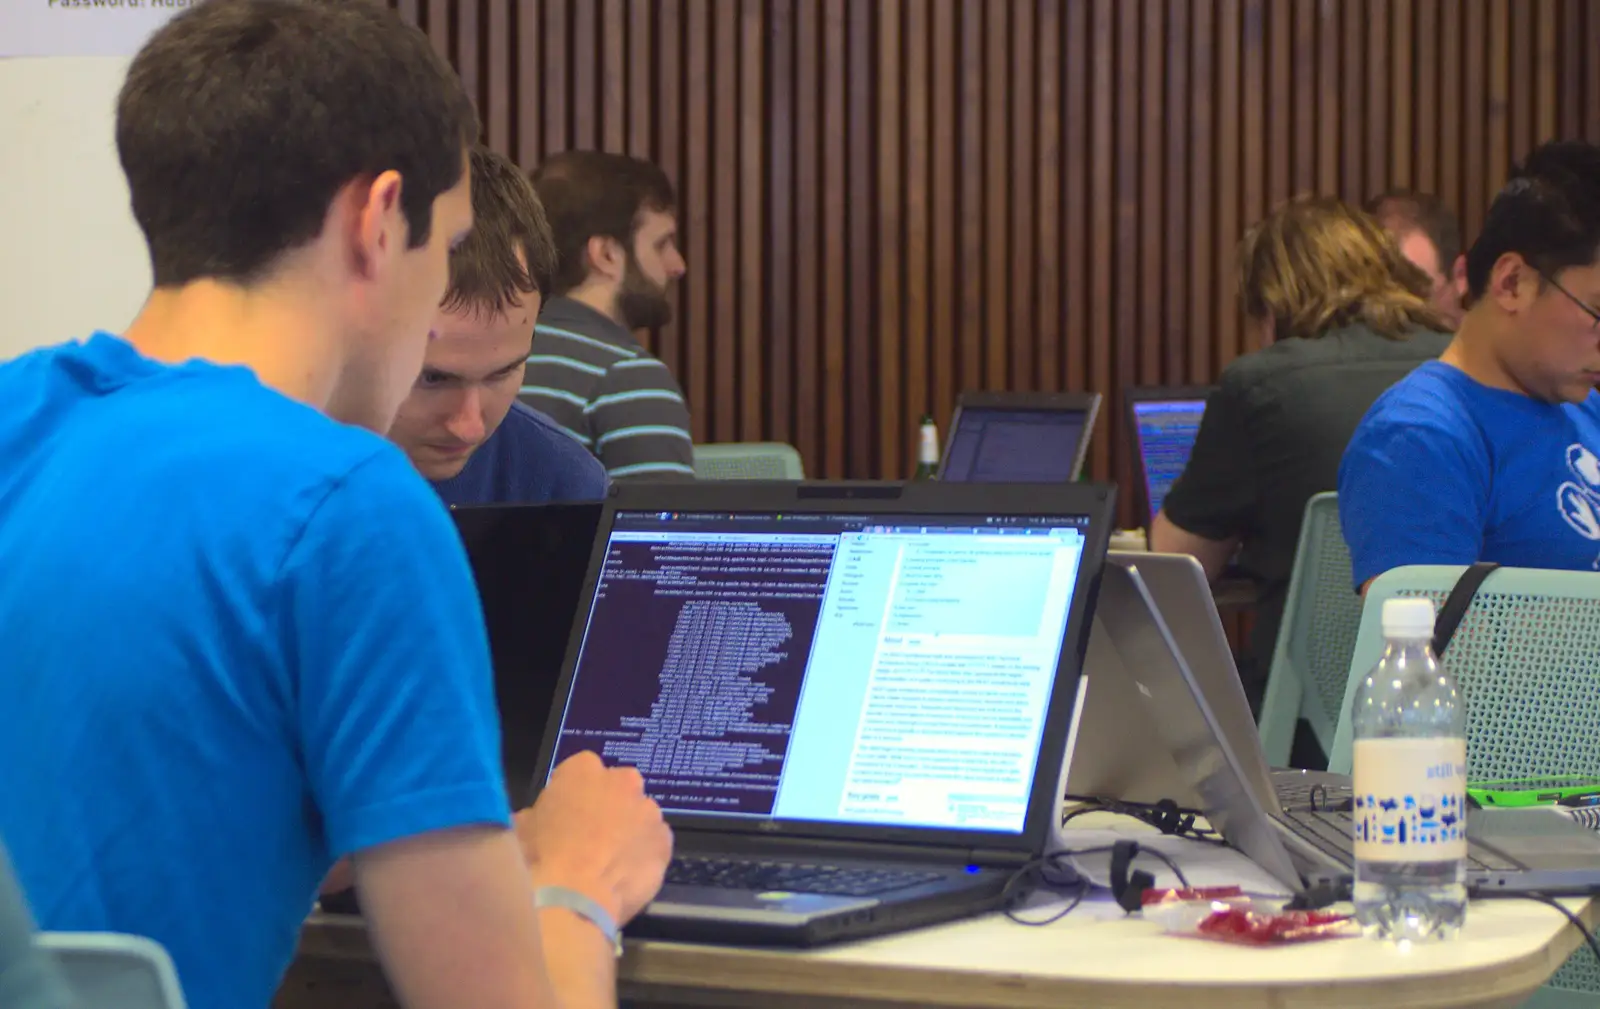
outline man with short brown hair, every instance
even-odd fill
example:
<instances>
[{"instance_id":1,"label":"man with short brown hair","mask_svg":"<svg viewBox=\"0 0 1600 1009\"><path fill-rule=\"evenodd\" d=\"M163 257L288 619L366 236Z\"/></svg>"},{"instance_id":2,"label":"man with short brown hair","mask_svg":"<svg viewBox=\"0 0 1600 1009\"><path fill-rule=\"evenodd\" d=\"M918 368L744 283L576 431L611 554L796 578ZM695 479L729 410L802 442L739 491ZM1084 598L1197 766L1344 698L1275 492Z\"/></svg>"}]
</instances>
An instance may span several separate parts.
<instances>
[{"instance_id":1,"label":"man with short brown hair","mask_svg":"<svg viewBox=\"0 0 1600 1009\"><path fill-rule=\"evenodd\" d=\"M1403 255L1426 274L1432 283L1432 304L1452 329L1460 323L1463 312L1463 300L1466 290L1466 270L1459 221L1435 196L1403 189L1392 189L1368 201L1365 208L1392 237Z\"/></svg>"},{"instance_id":2,"label":"man with short brown hair","mask_svg":"<svg viewBox=\"0 0 1600 1009\"><path fill-rule=\"evenodd\" d=\"M530 182L509 158L480 146L471 151L470 168L474 228L465 240L450 253L450 286L436 314L422 372L389 433L450 505L595 500L603 498L608 482L604 468L590 452L549 417L517 401L543 295L550 290L558 258L544 210Z\"/></svg>"}]
</instances>

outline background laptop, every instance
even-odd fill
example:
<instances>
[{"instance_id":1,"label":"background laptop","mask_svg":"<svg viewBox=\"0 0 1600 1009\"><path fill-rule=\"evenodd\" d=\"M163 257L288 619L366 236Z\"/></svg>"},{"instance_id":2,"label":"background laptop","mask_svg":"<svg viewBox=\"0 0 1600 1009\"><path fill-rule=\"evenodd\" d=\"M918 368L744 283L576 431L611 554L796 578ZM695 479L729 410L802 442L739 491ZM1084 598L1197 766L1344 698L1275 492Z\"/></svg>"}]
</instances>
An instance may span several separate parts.
<instances>
[{"instance_id":1,"label":"background laptop","mask_svg":"<svg viewBox=\"0 0 1600 1009\"><path fill-rule=\"evenodd\" d=\"M1147 527L1159 509L1169 489L1183 471L1192 450L1208 397L1215 387L1195 386L1191 387L1134 387L1127 390L1124 397L1128 413L1128 429L1134 456L1135 483L1139 495L1136 505Z\"/></svg>"},{"instance_id":2,"label":"background laptop","mask_svg":"<svg viewBox=\"0 0 1600 1009\"><path fill-rule=\"evenodd\" d=\"M477 584L491 650L506 783L514 809L524 807L530 800L529 792L584 581L593 551L602 505L598 503L476 506L451 509Z\"/></svg>"},{"instance_id":3,"label":"background laptop","mask_svg":"<svg viewBox=\"0 0 1600 1009\"><path fill-rule=\"evenodd\" d=\"M898 929L992 909L1011 873L1041 852L1057 810L1062 758L1094 590L1109 531L1115 489L1097 485L1030 487L938 483L841 485L711 483L619 485L609 500L538 774L542 784L555 763L583 749L638 768L676 831L677 854L666 886L629 934L691 940L805 944Z\"/></svg>"},{"instance_id":4,"label":"background laptop","mask_svg":"<svg viewBox=\"0 0 1600 1009\"><path fill-rule=\"evenodd\" d=\"M1180 768L1187 772L1207 820L1226 840L1291 889L1318 877L1347 875L1354 869L1349 813L1284 810L1273 791L1253 787L1238 750L1251 746L1260 761L1258 737L1228 739L1195 676L1183 659L1136 565L1106 565L1098 613L1127 669L1132 670L1138 691L1150 706L1161 739ZM1468 813L1469 843L1467 885L1474 890L1584 895L1600 891L1600 836L1550 810L1475 810Z\"/></svg>"},{"instance_id":5,"label":"background laptop","mask_svg":"<svg viewBox=\"0 0 1600 1009\"><path fill-rule=\"evenodd\" d=\"M1099 393L1015 393L963 392L958 399L938 477L945 482L1024 483L1056 483L1076 481L1081 471L1101 400Z\"/></svg>"}]
</instances>

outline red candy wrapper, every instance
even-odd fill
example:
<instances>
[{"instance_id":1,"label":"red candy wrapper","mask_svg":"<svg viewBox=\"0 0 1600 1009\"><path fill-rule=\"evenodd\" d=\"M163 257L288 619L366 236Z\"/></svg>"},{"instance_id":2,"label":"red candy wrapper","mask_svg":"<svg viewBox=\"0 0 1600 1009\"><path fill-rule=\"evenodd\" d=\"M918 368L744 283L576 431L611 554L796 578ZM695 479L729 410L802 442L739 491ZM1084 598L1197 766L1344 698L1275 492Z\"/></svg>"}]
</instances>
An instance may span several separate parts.
<instances>
[{"instance_id":1,"label":"red candy wrapper","mask_svg":"<svg viewBox=\"0 0 1600 1009\"><path fill-rule=\"evenodd\" d=\"M1291 911L1263 912L1244 907L1228 907L1213 912L1198 923L1195 933L1204 938L1249 945L1270 945L1345 937L1357 933L1351 916L1323 911Z\"/></svg>"},{"instance_id":2,"label":"red candy wrapper","mask_svg":"<svg viewBox=\"0 0 1600 1009\"><path fill-rule=\"evenodd\" d=\"M1204 889L1202 899L1185 899L1178 895L1164 900L1159 896L1145 906L1142 916L1160 924L1170 933L1244 945L1265 946L1348 937L1361 934L1351 915L1322 911L1288 911L1271 904L1253 901L1240 895L1237 888L1216 888L1234 890L1233 894L1217 898Z\"/></svg>"}]
</instances>

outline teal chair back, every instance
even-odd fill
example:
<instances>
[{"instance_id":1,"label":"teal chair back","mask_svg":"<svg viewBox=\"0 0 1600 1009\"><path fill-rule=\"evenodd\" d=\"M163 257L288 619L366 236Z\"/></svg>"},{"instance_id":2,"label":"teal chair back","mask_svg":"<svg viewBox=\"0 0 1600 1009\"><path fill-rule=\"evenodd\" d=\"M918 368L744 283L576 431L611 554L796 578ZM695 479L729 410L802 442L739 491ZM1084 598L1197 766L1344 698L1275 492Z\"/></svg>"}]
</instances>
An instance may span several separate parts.
<instances>
[{"instance_id":1,"label":"teal chair back","mask_svg":"<svg viewBox=\"0 0 1600 1009\"><path fill-rule=\"evenodd\" d=\"M1501 568L1485 579L1446 650L1444 661L1466 698L1468 717L1468 771L1470 780L1600 773L1600 577L1593 573ZM1330 756L1330 770L1350 772L1353 731L1348 716L1353 690L1382 655L1381 609L1385 599L1426 596L1439 608L1465 568L1461 566L1411 566L1393 570L1376 579L1368 591L1358 639L1348 672L1346 696ZM1600 968L1586 946L1557 973L1530 1005L1600 1004Z\"/></svg>"},{"instance_id":2,"label":"teal chair back","mask_svg":"<svg viewBox=\"0 0 1600 1009\"><path fill-rule=\"evenodd\" d=\"M1287 767L1298 720L1304 717L1325 753L1332 745L1361 614L1361 601L1354 591L1350 558L1339 521L1337 495L1330 492L1311 497L1305 510L1283 616L1269 670L1267 688L1259 720L1263 748L1271 766Z\"/></svg>"},{"instance_id":3,"label":"teal chair back","mask_svg":"<svg viewBox=\"0 0 1600 1009\"><path fill-rule=\"evenodd\" d=\"M694 465L696 478L703 480L803 480L805 476L801 456L793 446L781 443L730 443L722 444L696 445L694 449Z\"/></svg>"},{"instance_id":4,"label":"teal chair back","mask_svg":"<svg viewBox=\"0 0 1600 1009\"><path fill-rule=\"evenodd\" d=\"M56 964L38 942L32 915L18 884L4 848L0 845L0 1007L7 1009L68 1009L72 1001Z\"/></svg>"},{"instance_id":5,"label":"teal chair back","mask_svg":"<svg viewBox=\"0 0 1600 1009\"><path fill-rule=\"evenodd\" d=\"M44 932L36 940L55 960L73 996L75 1009L186 1009L173 961L161 945L147 938L117 933L86 933Z\"/></svg>"}]
</instances>

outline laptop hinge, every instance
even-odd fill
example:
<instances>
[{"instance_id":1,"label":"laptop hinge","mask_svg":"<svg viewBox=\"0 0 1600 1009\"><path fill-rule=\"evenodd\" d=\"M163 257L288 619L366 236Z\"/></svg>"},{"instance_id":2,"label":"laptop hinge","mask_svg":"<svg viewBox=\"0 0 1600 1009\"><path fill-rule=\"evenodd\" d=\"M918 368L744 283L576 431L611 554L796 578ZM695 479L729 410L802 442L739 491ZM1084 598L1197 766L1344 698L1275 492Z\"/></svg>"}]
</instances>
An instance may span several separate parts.
<instances>
[{"instance_id":1,"label":"laptop hinge","mask_svg":"<svg viewBox=\"0 0 1600 1009\"><path fill-rule=\"evenodd\" d=\"M1028 852L997 849L974 849L942 845L924 845L772 835L734 835L725 833L679 830L677 849L685 854L710 848L735 853L747 853L763 856L791 854L808 858L858 858L952 862L989 867L1019 866L1032 859Z\"/></svg>"}]
</instances>

